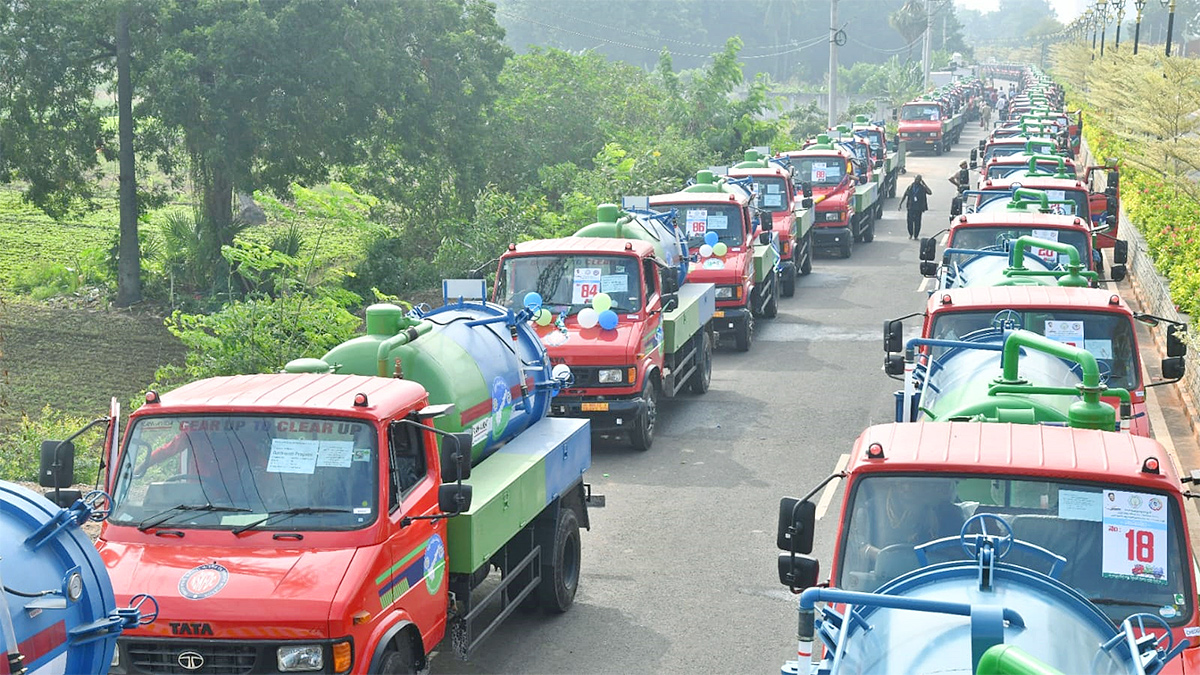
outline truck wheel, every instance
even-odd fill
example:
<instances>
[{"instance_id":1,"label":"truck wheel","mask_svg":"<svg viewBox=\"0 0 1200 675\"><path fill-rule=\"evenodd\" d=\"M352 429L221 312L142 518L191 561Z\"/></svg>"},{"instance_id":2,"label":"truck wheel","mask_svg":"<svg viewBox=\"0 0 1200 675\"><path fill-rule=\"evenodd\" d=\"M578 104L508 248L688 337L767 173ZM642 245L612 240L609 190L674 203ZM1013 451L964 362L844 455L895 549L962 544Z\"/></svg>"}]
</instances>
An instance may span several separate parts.
<instances>
[{"instance_id":1,"label":"truck wheel","mask_svg":"<svg viewBox=\"0 0 1200 675\"><path fill-rule=\"evenodd\" d=\"M883 196L881 196L877 205L875 209L874 218L877 221L882 219L884 214L883 203Z\"/></svg>"},{"instance_id":2,"label":"truck wheel","mask_svg":"<svg viewBox=\"0 0 1200 675\"><path fill-rule=\"evenodd\" d=\"M652 446L657 417L657 390L651 378L647 375L642 393L642 397L646 404L644 409L637 421L636 427L629 432L631 444L636 450L645 451Z\"/></svg>"},{"instance_id":3,"label":"truck wheel","mask_svg":"<svg viewBox=\"0 0 1200 675\"><path fill-rule=\"evenodd\" d=\"M402 632L393 641L392 645L384 653L379 663L379 672L386 675L414 675L419 672L417 665L417 656L413 641L406 632Z\"/></svg>"},{"instance_id":4,"label":"truck wheel","mask_svg":"<svg viewBox=\"0 0 1200 675\"><path fill-rule=\"evenodd\" d=\"M566 612L572 606L577 590L580 576L581 556L581 548L578 517L574 509L560 504L554 539L554 549L549 554L551 566L543 566L542 579L536 592L539 597L539 603L547 614L558 614Z\"/></svg>"},{"instance_id":5,"label":"truck wheel","mask_svg":"<svg viewBox=\"0 0 1200 675\"><path fill-rule=\"evenodd\" d=\"M812 236L811 231L805 238L804 255L802 261L799 267L799 275L806 275L811 274L814 251Z\"/></svg>"},{"instance_id":6,"label":"truck wheel","mask_svg":"<svg viewBox=\"0 0 1200 675\"><path fill-rule=\"evenodd\" d=\"M935 144L934 152L937 157L943 154L943 146L941 142Z\"/></svg>"},{"instance_id":7,"label":"truck wheel","mask_svg":"<svg viewBox=\"0 0 1200 675\"><path fill-rule=\"evenodd\" d=\"M869 243L873 241L874 237L875 224L872 220L867 226L863 233L862 240L865 243Z\"/></svg>"},{"instance_id":8,"label":"truck wheel","mask_svg":"<svg viewBox=\"0 0 1200 675\"><path fill-rule=\"evenodd\" d=\"M769 299L763 307L763 316L767 318L775 318L778 313L778 298L780 283L780 276L778 272L775 272L770 284L766 288L766 292L770 293Z\"/></svg>"},{"instance_id":9,"label":"truck wheel","mask_svg":"<svg viewBox=\"0 0 1200 675\"><path fill-rule=\"evenodd\" d=\"M781 293L783 297L793 297L795 292L795 285L797 274L796 260L794 255L793 264L782 273L781 286Z\"/></svg>"},{"instance_id":10,"label":"truck wheel","mask_svg":"<svg viewBox=\"0 0 1200 675\"><path fill-rule=\"evenodd\" d=\"M850 258L852 253L852 249L853 243L851 237L847 237L841 244L840 249L840 253L842 258Z\"/></svg>"},{"instance_id":11,"label":"truck wheel","mask_svg":"<svg viewBox=\"0 0 1200 675\"><path fill-rule=\"evenodd\" d=\"M735 346L738 352L745 352L749 351L752 344L753 337L754 321L753 314L749 312L746 315L746 320L743 325L739 328L735 334Z\"/></svg>"},{"instance_id":12,"label":"truck wheel","mask_svg":"<svg viewBox=\"0 0 1200 675\"><path fill-rule=\"evenodd\" d=\"M689 380L689 387L692 392L699 395L707 392L711 383L712 361L713 342L711 332L705 327L700 337L700 344L698 345L697 368Z\"/></svg>"}]
</instances>

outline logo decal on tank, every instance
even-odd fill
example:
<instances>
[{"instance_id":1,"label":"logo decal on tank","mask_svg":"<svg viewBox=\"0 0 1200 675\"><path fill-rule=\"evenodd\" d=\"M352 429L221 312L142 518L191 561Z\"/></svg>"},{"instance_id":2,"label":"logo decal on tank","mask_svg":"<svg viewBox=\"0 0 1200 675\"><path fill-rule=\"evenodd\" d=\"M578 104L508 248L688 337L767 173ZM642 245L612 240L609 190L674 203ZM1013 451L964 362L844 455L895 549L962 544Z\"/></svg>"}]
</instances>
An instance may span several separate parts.
<instances>
[{"instance_id":1,"label":"logo decal on tank","mask_svg":"<svg viewBox=\"0 0 1200 675\"><path fill-rule=\"evenodd\" d=\"M491 388L492 405L491 409L492 413L491 418L492 438L497 439L502 435L510 418L512 402L512 393L502 377L498 376L493 381Z\"/></svg>"}]
</instances>

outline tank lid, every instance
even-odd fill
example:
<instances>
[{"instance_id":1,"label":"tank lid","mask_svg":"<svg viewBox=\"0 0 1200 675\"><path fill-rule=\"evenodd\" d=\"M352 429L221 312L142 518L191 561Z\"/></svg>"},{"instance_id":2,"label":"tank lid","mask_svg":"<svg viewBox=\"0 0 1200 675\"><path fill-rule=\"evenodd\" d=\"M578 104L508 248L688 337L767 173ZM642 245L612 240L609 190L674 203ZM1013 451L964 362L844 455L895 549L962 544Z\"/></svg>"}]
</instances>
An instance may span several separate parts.
<instances>
[{"instance_id":1,"label":"tank lid","mask_svg":"<svg viewBox=\"0 0 1200 675\"><path fill-rule=\"evenodd\" d=\"M284 372L289 373L327 373L331 372L330 365L325 361L321 359L311 358L300 358L288 362L284 368Z\"/></svg>"},{"instance_id":2,"label":"tank lid","mask_svg":"<svg viewBox=\"0 0 1200 675\"><path fill-rule=\"evenodd\" d=\"M377 303L368 307L366 311L366 333L372 335L395 335L398 331L405 311L400 307L390 303Z\"/></svg>"},{"instance_id":3,"label":"tank lid","mask_svg":"<svg viewBox=\"0 0 1200 675\"><path fill-rule=\"evenodd\" d=\"M600 204L597 208L597 221L603 223L616 223L620 212L620 207L614 204Z\"/></svg>"}]
</instances>

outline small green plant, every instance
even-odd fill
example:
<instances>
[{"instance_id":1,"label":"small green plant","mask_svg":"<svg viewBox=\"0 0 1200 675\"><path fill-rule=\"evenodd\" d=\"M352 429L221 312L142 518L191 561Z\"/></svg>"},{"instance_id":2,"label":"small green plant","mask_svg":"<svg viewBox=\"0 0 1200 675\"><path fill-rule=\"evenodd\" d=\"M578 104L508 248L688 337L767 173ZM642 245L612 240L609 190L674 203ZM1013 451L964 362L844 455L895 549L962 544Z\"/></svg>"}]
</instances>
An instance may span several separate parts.
<instances>
[{"instance_id":1,"label":"small green plant","mask_svg":"<svg viewBox=\"0 0 1200 675\"><path fill-rule=\"evenodd\" d=\"M0 455L0 480L37 482L39 470L41 442L45 440L63 440L89 423L90 419L59 412L47 405L37 416L23 414L16 428L0 439L5 449ZM95 484L100 459L100 446L104 436L102 427L88 431L73 441L76 450L74 465L74 484Z\"/></svg>"}]
</instances>

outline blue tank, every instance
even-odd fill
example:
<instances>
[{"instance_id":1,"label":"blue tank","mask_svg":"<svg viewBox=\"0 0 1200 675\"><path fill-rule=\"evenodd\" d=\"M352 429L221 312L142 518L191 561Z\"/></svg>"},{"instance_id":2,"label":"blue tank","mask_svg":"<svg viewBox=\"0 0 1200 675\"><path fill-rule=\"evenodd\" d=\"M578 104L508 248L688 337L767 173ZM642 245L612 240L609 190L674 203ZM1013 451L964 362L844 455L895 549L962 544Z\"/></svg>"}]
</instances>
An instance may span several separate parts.
<instances>
[{"instance_id":1,"label":"blue tank","mask_svg":"<svg viewBox=\"0 0 1200 675\"><path fill-rule=\"evenodd\" d=\"M81 499L68 509L58 507L44 497L15 484L0 480L0 578L4 591L0 598L0 659L0 672L59 673L102 673L108 671L118 636L125 629L153 621L158 612L143 618L138 605L154 601L147 596L137 596L134 608L118 609L107 570L90 539L79 528L84 521L104 516Z\"/></svg>"}]
</instances>

